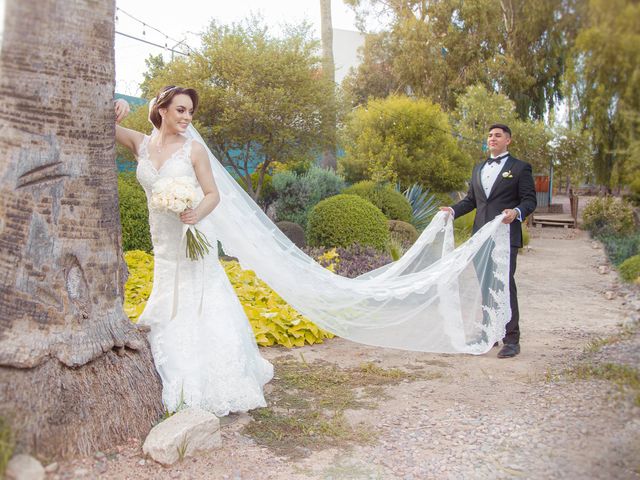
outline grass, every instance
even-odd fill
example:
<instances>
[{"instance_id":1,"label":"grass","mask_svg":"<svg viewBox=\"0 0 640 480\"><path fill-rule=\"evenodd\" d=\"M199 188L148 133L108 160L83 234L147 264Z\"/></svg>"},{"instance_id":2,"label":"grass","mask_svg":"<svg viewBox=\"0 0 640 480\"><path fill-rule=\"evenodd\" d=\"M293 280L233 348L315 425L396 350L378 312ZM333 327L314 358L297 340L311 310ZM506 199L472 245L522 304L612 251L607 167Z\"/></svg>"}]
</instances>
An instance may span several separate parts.
<instances>
[{"instance_id":1,"label":"grass","mask_svg":"<svg viewBox=\"0 0 640 480\"><path fill-rule=\"evenodd\" d=\"M15 438L9 424L6 419L0 416L0 478L3 478L7 465L13 454L15 446Z\"/></svg>"},{"instance_id":2,"label":"grass","mask_svg":"<svg viewBox=\"0 0 640 480\"><path fill-rule=\"evenodd\" d=\"M606 380L616 384L622 392L630 392L633 396L633 400L636 405L640 407L640 370L629 366L611 363L595 364L582 364L574 367L568 372L571 377L581 380L587 380L591 379Z\"/></svg>"},{"instance_id":3,"label":"grass","mask_svg":"<svg viewBox=\"0 0 640 480\"><path fill-rule=\"evenodd\" d=\"M378 400L387 399L384 387L402 382L438 378L439 374L420 372L408 372L398 369L384 369L372 363L365 363L353 368L341 368L336 365L323 361L307 363L303 356L299 362L290 356L277 358L274 362L276 374L271 384L271 391L266 395L269 407L255 410L251 414L254 420L244 428L244 432L258 443L266 446L278 454L292 458L308 456L312 450L370 443L376 439L375 431L365 424L352 425L344 415L347 410L376 408Z\"/></svg>"},{"instance_id":4,"label":"grass","mask_svg":"<svg viewBox=\"0 0 640 480\"><path fill-rule=\"evenodd\" d=\"M584 349L584 353L590 354L599 352L604 346L614 344L628 339L635 333L638 328L638 325L632 325L626 324L621 326L621 330L615 334L607 337L599 337L588 342Z\"/></svg>"}]
</instances>

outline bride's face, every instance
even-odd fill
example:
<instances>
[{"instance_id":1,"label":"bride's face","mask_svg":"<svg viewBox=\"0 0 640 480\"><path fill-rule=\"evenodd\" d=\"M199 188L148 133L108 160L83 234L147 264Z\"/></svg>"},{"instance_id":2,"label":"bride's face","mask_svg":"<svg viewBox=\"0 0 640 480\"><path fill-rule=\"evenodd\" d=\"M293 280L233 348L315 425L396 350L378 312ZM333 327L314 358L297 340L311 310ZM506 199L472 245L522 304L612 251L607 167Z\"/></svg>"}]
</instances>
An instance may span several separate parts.
<instances>
[{"instance_id":1,"label":"bride's face","mask_svg":"<svg viewBox=\"0 0 640 480\"><path fill-rule=\"evenodd\" d=\"M185 94L178 94L173 97L170 105L166 108L161 108L160 112L162 116L162 127L170 132L180 133L184 133L187 129L192 120L193 112L193 103L190 97Z\"/></svg>"}]
</instances>

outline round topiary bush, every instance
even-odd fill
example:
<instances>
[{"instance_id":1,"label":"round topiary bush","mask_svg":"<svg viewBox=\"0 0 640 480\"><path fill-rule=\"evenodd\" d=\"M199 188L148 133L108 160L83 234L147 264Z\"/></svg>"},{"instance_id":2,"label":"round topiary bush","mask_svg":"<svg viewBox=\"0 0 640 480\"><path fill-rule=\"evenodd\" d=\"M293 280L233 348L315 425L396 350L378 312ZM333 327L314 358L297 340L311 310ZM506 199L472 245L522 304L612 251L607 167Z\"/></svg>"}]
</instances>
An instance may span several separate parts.
<instances>
[{"instance_id":1,"label":"round topiary bush","mask_svg":"<svg viewBox=\"0 0 640 480\"><path fill-rule=\"evenodd\" d=\"M400 220L406 222L410 222L412 215L412 209L408 200L399 192L388 186L376 184L372 181L361 181L347 188L342 192L345 194L357 195L372 203L382 211L388 219L395 220Z\"/></svg>"},{"instance_id":2,"label":"round topiary bush","mask_svg":"<svg viewBox=\"0 0 640 480\"><path fill-rule=\"evenodd\" d=\"M306 246L305 239L305 233L302 227L295 223L287 221L276 222L277 227L299 248L302 248Z\"/></svg>"},{"instance_id":3,"label":"round topiary bush","mask_svg":"<svg viewBox=\"0 0 640 480\"><path fill-rule=\"evenodd\" d=\"M389 239L389 234L386 217L380 210L370 202L356 195L341 194L326 199L318 203L310 212L307 227L307 243L311 246L338 247L347 247L357 243L364 246L371 246L381 251L384 250Z\"/></svg>"},{"instance_id":4,"label":"round topiary bush","mask_svg":"<svg viewBox=\"0 0 640 480\"><path fill-rule=\"evenodd\" d=\"M397 240L401 244L403 248L407 249L413 245L419 236L417 229L409 223L399 220L388 220L388 226L391 237Z\"/></svg>"},{"instance_id":5,"label":"round topiary bush","mask_svg":"<svg viewBox=\"0 0 640 480\"><path fill-rule=\"evenodd\" d=\"M146 196L142 188L137 181L134 173L127 172L118 174L118 186L120 217L122 228L122 247L125 252L131 250L140 250L150 253L152 250L152 246L149 225L147 203Z\"/></svg>"},{"instance_id":6,"label":"round topiary bush","mask_svg":"<svg viewBox=\"0 0 640 480\"><path fill-rule=\"evenodd\" d=\"M625 261L620 264L619 269L620 275L624 281L628 282L632 282L640 279L640 255L636 255L626 259Z\"/></svg>"},{"instance_id":7,"label":"round topiary bush","mask_svg":"<svg viewBox=\"0 0 640 480\"><path fill-rule=\"evenodd\" d=\"M582 215L583 223L583 227L594 235L607 234L625 235L633 232L635 227L633 212L632 208L629 203L615 197L610 196L606 196L601 198L596 198L586 205Z\"/></svg>"}]
</instances>

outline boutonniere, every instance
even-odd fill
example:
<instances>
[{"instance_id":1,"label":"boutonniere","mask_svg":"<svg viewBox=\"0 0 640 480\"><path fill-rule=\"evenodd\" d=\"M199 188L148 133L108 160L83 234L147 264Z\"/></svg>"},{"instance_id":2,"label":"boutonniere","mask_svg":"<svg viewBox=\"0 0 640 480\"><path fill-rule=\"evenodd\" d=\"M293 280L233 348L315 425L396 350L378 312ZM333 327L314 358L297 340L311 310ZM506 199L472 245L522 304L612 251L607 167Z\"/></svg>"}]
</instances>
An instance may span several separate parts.
<instances>
[{"instance_id":1,"label":"boutonniere","mask_svg":"<svg viewBox=\"0 0 640 480\"><path fill-rule=\"evenodd\" d=\"M508 178L509 179L513 178L513 176L510 170L502 173L502 177L504 178Z\"/></svg>"}]
</instances>

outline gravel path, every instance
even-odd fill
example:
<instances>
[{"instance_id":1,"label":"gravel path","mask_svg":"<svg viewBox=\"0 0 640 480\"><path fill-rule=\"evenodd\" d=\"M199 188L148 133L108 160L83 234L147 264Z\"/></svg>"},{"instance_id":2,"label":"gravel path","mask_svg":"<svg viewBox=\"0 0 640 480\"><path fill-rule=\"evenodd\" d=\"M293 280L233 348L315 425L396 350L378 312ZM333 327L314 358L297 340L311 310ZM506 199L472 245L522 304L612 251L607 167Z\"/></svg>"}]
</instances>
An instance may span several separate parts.
<instances>
[{"instance_id":1,"label":"gravel path","mask_svg":"<svg viewBox=\"0 0 640 480\"><path fill-rule=\"evenodd\" d=\"M167 469L143 458L136 440L107 453L63 463L47 479L94 478L117 479L475 479L640 479L640 408L634 404L632 396L613 383L601 380L576 380L562 372L577 364L619 363L636 368L640 365L640 333L627 334L621 341L584 353L591 341L620 332L620 324L637 325L640 309L639 291L620 286L615 271L598 268L606 263L602 248L581 231L545 228L532 231L531 248L520 257L517 276L521 306L522 354L514 359L497 360L497 349L479 357L425 354L372 348L337 339L302 349L306 361L325 360L347 368L369 361L386 368L422 369L438 374L440 378L402 383L384 388L388 397L379 399L377 409L347 411L350 422L365 422L379 433L373 444L310 452L309 457L294 461L279 457L239 432L249 419L245 414L223 428L223 448L209 456L185 461ZM272 359L283 354L283 349L262 349L265 356Z\"/></svg>"}]
</instances>

